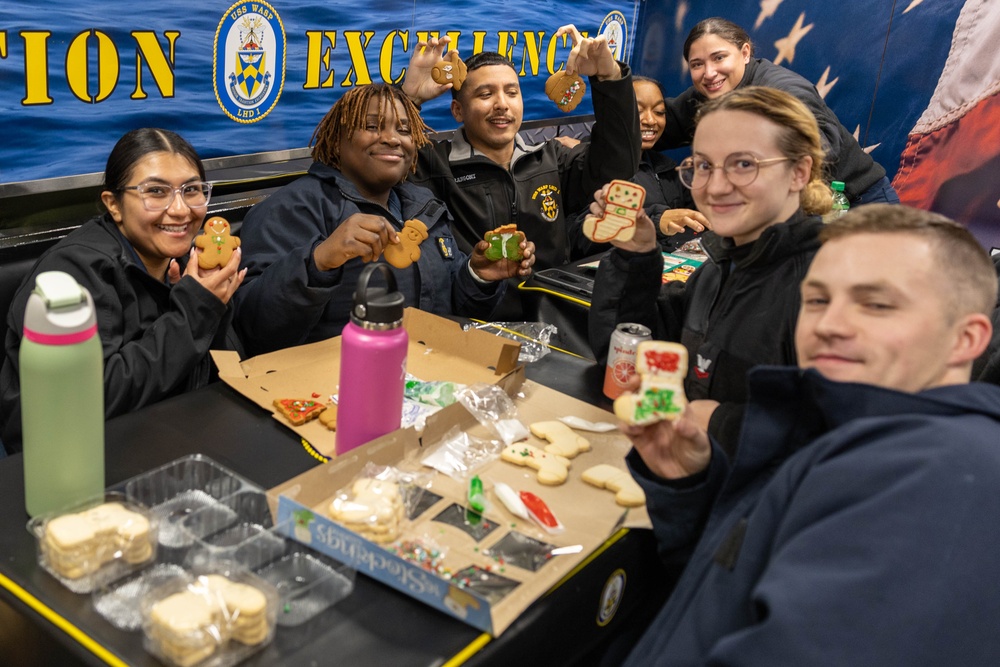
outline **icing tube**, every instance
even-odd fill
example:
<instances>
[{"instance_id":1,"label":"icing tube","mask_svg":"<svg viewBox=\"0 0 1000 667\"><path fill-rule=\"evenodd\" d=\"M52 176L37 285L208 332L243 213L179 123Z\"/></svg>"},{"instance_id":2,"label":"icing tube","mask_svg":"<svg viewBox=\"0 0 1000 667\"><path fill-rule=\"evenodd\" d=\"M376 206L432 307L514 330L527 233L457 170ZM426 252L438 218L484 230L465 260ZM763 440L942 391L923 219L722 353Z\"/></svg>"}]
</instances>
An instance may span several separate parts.
<instances>
[{"instance_id":1,"label":"icing tube","mask_svg":"<svg viewBox=\"0 0 1000 667\"><path fill-rule=\"evenodd\" d=\"M501 502L511 513L520 518L526 520L530 518L527 509L515 491L507 485L501 482L494 483L494 491L497 497Z\"/></svg>"},{"instance_id":2,"label":"icing tube","mask_svg":"<svg viewBox=\"0 0 1000 667\"><path fill-rule=\"evenodd\" d=\"M564 527L554 515L543 500L531 492L521 491L520 497L526 508L530 517L550 534L557 534L564 531Z\"/></svg>"}]
</instances>

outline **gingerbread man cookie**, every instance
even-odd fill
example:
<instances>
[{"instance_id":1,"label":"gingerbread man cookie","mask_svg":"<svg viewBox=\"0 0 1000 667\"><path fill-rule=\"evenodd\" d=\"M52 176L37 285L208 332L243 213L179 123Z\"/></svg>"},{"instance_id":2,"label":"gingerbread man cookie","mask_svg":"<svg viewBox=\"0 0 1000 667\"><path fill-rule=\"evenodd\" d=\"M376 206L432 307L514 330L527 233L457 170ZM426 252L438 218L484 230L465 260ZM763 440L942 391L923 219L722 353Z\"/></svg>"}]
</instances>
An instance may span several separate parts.
<instances>
[{"instance_id":1,"label":"gingerbread man cookie","mask_svg":"<svg viewBox=\"0 0 1000 667\"><path fill-rule=\"evenodd\" d=\"M208 269L225 266L230 260L233 252L240 246L240 239L231 235L231 228L227 220L221 217L215 216L208 219L204 224L204 233L195 238L195 246L202 250L199 254L199 266L203 269Z\"/></svg>"},{"instance_id":2,"label":"gingerbread man cookie","mask_svg":"<svg viewBox=\"0 0 1000 667\"><path fill-rule=\"evenodd\" d=\"M687 350L682 344L659 341L643 341L637 346L636 371L641 378L641 385L638 393L626 392L614 400L614 413L623 421L630 424L643 425L666 419L673 421L681 417L687 402L682 383L687 372L688 358Z\"/></svg>"},{"instance_id":3,"label":"gingerbread man cookie","mask_svg":"<svg viewBox=\"0 0 1000 667\"><path fill-rule=\"evenodd\" d=\"M434 81L440 85L453 84L453 89L459 92L467 76L467 67L456 51L451 51L444 59L435 64L431 71L431 76Z\"/></svg>"},{"instance_id":4,"label":"gingerbread man cookie","mask_svg":"<svg viewBox=\"0 0 1000 667\"><path fill-rule=\"evenodd\" d=\"M579 453L591 450L590 441L579 435L568 426L560 421L533 422L529 427L532 434L539 438L546 440L550 443L544 448L547 453L556 455L571 459L575 458Z\"/></svg>"},{"instance_id":5,"label":"gingerbread man cookie","mask_svg":"<svg viewBox=\"0 0 1000 667\"><path fill-rule=\"evenodd\" d=\"M564 112L572 112L582 100L586 90L586 84L580 76L562 71L558 71L548 78L545 85L546 95Z\"/></svg>"},{"instance_id":6,"label":"gingerbread man cookie","mask_svg":"<svg viewBox=\"0 0 1000 667\"><path fill-rule=\"evenodd\" d=\"M389 245L384 251L384 256L387 262L396 268L403 269L408 267L421 256L420 244L429 236L426 225L418 219L410 219L405 222L403 228L399 234L399 243Z\"/></svg>"},{"instance_id":7,"label":"gingerbread man cookie","mask_svg":"<svg viewBox=\"0 0 1000 667\"><path fill-rule=\"evenodd\" d=\"M590 240L599 243L605 243L612 240L629 241L634 237L637 216L642 207L646 193L644 188L628 181L614 180L610 185L606 198L606 208L603 216L599 218L588 214L583 222L583 233Z\"/></svg>"},{"instance_id":8,"label":"gingerbread man cookie","mask_svg":"<svg viewBox=\"0 0 1000 667\"><path fill-rule=\"evenodd\" d=\"M491 245L485 252L485 257L491 261L497 261L503 259L519 262L523 259L523 253L519 244L525 240L525 236L523 232L518 231L515 223L501 226L485 233L484 240Z\"/></svg>"},{"instance_id":9,"label":"gingerbread man cookie","mask_svg":"<svg viewBox=\"0 0 1000 667\"><path fill-rule=\"evenodd\" d=\"M535 469L537 473L538 483L549 485L558 485L564 483L567 479L570 462L567 458L557 455L548 453L531 445L521 443L508 446L501 452L501 459L510 463Z\"/></svg>"}]
</instances>

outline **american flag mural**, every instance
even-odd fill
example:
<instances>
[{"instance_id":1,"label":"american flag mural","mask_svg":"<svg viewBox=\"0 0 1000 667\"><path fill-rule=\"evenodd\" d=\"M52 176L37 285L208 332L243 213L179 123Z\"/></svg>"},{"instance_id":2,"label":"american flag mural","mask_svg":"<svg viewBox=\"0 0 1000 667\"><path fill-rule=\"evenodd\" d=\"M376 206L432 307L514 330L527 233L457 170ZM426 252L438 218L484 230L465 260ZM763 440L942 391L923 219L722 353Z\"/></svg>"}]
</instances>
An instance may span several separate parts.
<instances>
[{"instance_id":1,"label":"american flag mural","mask_svg":"<svg viewBox=\"0 0 1000 667\"><path fill-rule=\"evenodd\" d=\"M996 0L873 0L866 2L824 3L806 0L762 0L735 4L724 0L667 0L644 2L632 62L636 72L661 80L667 95L677 95L692 84L682 57L683 40L698 20L721 15L745 28L754 42L756 55L791 69L815 84L821 95L859 142L886 170L904 203L942 213L966 224L987 248L1000 246L1000 27L1000 3Z\"/></svg>"}]
</instances>

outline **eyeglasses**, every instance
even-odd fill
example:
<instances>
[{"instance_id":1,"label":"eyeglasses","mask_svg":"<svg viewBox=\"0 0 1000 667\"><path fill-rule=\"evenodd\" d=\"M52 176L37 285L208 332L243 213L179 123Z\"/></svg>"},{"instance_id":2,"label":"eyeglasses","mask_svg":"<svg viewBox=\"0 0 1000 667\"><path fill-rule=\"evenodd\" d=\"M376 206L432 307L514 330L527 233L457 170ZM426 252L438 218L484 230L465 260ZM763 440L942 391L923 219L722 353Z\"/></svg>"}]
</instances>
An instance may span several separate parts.
<instances>
[{"instance_id":1,"label":"eyeglasses","mask_svg":"<svg viewBox=\"0 0 1000 667\"><path fill-rule=\"evenodd\" d=\"M758 177L760 167L796 159L789 157L784 157L760 159L753 155L744 153L738 153L727 156L722 165L715 165L702 157L690 157L685 159L680 166L676 167L682 184L688 188L694 190L706 187L710 180L712 172L716 169L722 169L726 177L733 186L740 187L750 185Z\"/></svg>"},{"instance_id":2,"label":"eyeglasses","mask_svg":"<svg viewBox=\"0 0 1000 667\"><path fill-rule=\"evenodd\" d=\"M146 183L133 186L124 186L122 190L135 190L140 196L145 209L149 211L162 211L170 208L176 196L180 194L182 201L190 208L194 209L205 208L209 201L213 184L206 182L197 181L187 183L177 188L173 188L168 185L156 183Z\"/></svg>"}]
</instances>

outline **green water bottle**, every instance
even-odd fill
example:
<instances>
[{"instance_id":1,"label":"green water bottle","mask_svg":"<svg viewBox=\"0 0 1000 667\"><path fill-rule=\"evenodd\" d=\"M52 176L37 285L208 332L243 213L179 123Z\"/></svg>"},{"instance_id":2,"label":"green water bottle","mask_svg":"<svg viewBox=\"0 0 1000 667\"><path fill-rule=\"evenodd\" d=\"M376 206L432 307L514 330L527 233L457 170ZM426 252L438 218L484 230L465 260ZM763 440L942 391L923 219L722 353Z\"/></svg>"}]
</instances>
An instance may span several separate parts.
<instances>
[{"instance_id":1,"label":"green water bottle","mask_svg":"<svg viewBox=\"0 0 1000 667\"><path fill-rule=\"evenodd\" d=\"M25 310L23 336L19 352L25 500L28 515L35 516L60 509L104 492L104 408L103 357L92 296L68 274L56 271L39 273Z\"/></svg>"},{"instance_id":2,"label":"green water bottle","mask_svg":"<svg viewBox=\"0 0 1000 667\"><path fill-rule=\"evenodd\" d=\"M834 180L831 184L831 188L833 192L833 198L831 210L831 217L835 218L846 214L850 208L850 203L844 191L845 187L844 182Z\"/></svg>"}]
</instances>

